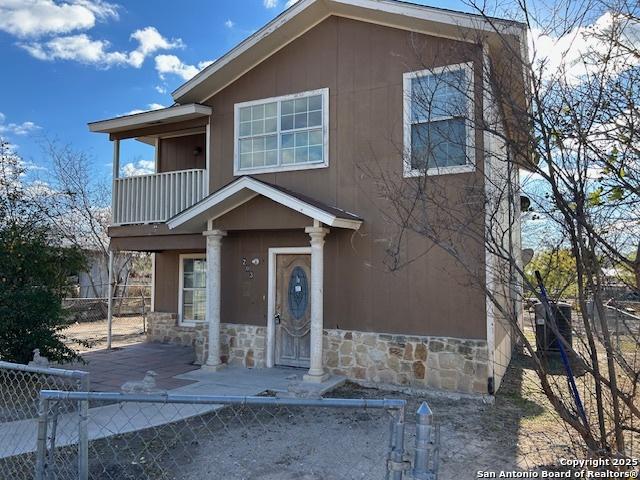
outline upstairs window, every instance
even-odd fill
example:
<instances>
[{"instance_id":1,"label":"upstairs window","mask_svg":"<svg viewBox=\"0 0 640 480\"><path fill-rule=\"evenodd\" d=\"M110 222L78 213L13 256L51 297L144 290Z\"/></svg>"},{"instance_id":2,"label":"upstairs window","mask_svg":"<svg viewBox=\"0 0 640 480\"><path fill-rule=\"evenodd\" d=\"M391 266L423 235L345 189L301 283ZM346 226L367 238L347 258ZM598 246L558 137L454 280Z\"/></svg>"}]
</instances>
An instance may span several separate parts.
<instances>
[{"instance_id":1,"label":"upstairs window","mask_svg":"<svg viewBox=\"0 0 640 480\"><path fill-rule=\"evenodd\" d=\"M471 64L460 64L404 74L404 176L414 176L424 174L436 174L455 173L472 171L474 167L474 148L472 123L473 105L472 68Z\"/></svg>"},{"instance_id":2,"label":"upstairs window","mask_svg":"<svg viewBox=\"0 0 640 480\"><path fill-rule=\"evenodd\" d=\"M328 163L328 89L307 92L263 100L242 103L235 106L235 159L234 174L255 173L325 167Z\"/></svg>"}]
</instances>

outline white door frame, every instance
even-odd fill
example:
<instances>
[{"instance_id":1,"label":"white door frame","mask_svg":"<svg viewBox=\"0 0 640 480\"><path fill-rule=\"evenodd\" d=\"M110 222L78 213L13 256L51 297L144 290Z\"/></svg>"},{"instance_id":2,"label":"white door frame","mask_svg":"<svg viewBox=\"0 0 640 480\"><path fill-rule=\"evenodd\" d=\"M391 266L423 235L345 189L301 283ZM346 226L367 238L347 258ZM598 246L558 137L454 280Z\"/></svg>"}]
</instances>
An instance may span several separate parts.
<instances>
[{"instance_id":1,"label":"white door frame","mask_svg":"<svg viewBox=\"0 0 640 480\"><path fill-rule=\"evenodd\" d=\"M311 254L311 247L277 247L268 249L268 274L267 333L266 358L266 368L272 368L275 364L275 308L276 286L276 258L278 254Z\"/></svg>"}]
</instances>

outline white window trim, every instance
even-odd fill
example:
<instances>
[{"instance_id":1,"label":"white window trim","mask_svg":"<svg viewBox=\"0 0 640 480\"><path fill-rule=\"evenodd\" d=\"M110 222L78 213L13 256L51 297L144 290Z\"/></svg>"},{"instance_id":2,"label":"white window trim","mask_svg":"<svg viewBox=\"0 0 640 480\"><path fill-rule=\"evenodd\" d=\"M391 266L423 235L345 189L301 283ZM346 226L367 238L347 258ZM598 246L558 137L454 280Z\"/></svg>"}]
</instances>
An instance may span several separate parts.
<instances>
[{"instance_id":1,"label":"white window trim","mask_svg":"<svg viewBox=\"0 0 640 480\"><path fill-rule=\"evenodd\" d=\"M208 323L208 318L203 321L184 321L182 313L183 312L183 308L184 268L184 259L206 259L206 253L196 253L192 254L179 254L179 280L178 303L178 324L181 326L190 327L194 327L199 324ZM205 292L207 291L205 286Z\"/></svg>"},{"instance_id":2,"label":"white window trim","mask_svg":"<svg viewBox=\"0 0 640 480\"><path fill-rule=\"evenodd\" d=\"M435 68L403 73L403 139L404 145L403 174L405 178L411 177L466 173L475 171L475 131L472 120L475 114L475 97L473 69L473 62L469 62L442 66ZM467 164L461 165L423 169L415 169L411 167L411 130L412 92L412 79L425 76L436 75L446 71L454 71L456 70L464 70L468 79L467 108L467 117L465 122L466 140L466 152Z\"/></svg>"},{"instance_id":3,"label":"white window trim","mask_svg":"<svg viewBox=\"0 0 640 480\"><path fill-rule=\"evenodd\" d=\"M234 105L234 161L233 172L234 176L276 172L325 168L329 166L329 88L323 88L314 90L281 96L238 103ZM245 107L274 102L277 102L277 117L278 127L277 131L278 151L278 158L280 162L281 141L280 122L281 118L280 106L280 102L284 101L314 95L322 95L323 109L323 161L311 163L252 168L239 169L239 109Z\"/></svg>"}]
</instances>

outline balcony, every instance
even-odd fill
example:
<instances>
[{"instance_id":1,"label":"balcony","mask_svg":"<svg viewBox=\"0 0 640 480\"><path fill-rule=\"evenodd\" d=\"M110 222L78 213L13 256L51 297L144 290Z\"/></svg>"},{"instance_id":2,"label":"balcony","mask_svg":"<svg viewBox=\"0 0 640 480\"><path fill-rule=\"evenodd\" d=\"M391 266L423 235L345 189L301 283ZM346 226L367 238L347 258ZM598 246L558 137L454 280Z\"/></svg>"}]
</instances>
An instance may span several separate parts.
<instances>
[{"instance_id":1,"label":"balcony","mask_svg":"<svg viewBox=\"0 0 640 480\"><path fill-rule=\"evenodd\" d=\"M162 223L201 200L208 192L210 120L211 108L200 104L172 105L163 109L127 115L89 123L89 130L98 133L107 133L113 145L112 225ZM127 168L137 158L153 164L153 168L121 170L121 156ZM127 149L121 154L121 144L123 140L132 150ZM149 150L140 155L141 149Z\"/></svg>"},{"instance_id":2,"label":"balcony","mask_svg":"<svg viewBox=\"0 0 640 480\"><path fill-rule=\"evenodd\" d=\"M205 195L206 169L191 169L189 170L180 170L154 174L119 178L115 179L113 190L113 225L119 225L164 222L178 213L188 208L202 199Z\"/></svg>"}]
</instances>

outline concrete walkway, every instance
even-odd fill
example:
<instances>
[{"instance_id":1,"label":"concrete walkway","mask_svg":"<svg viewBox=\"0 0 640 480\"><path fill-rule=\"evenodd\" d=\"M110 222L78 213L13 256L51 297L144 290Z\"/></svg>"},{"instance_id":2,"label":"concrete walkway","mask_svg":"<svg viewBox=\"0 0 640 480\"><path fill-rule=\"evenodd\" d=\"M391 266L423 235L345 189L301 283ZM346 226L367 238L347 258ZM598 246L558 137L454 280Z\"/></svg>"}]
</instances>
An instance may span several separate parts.
<instances>
[{"instance_id":1,"label":"concrete walkway","mask_svg":"<svg viewBox=\"0 0 640 480\"><path fill-rule=\"evenodd\" d=\"M239 367L230 367L218 372L207 372L191 365L192 369L170 378L164 378L164 384L182 384L166 391L173 394L193 395L255 396L270 390L284 396L291 396L302 389L304 394L318 395L330 390L344 382L343 377L332 377L326 382L314 385L302 384L301 377L307 371L300 369L282 368L260 369L247 369ZM90 441L118 434L131 432L178 421L222 408L222 405L183 405L148 403L125 403L101 406L97 405L89 410L88 432ZM0 424L0 439L12 439L12 442L0 442L0 458L36 451L37 419L15 422ZM57 446L69 445L77 442L78 417L76 413L59 415L57 428L56 441ZM100 381L100 377L91 379L91 384L104 387L111 383L123 383L128 380L141 378L147 369L152 369L147 362L143 367L131 362L131 371L137 372L138 376L129 375L127 379ZM164 350L164 362L172 362L172 357L166 355L169 350ZM98 363L110 361L108 354L100 358ZM138 353L142 356L143 347L136 347ZM147 349L144 353L148 355L154 349ZM119 388L103 389L118 392Z\"/></svg>"}]
</instances>

